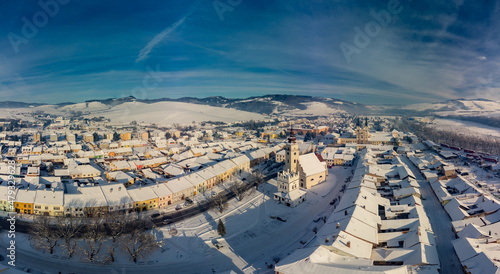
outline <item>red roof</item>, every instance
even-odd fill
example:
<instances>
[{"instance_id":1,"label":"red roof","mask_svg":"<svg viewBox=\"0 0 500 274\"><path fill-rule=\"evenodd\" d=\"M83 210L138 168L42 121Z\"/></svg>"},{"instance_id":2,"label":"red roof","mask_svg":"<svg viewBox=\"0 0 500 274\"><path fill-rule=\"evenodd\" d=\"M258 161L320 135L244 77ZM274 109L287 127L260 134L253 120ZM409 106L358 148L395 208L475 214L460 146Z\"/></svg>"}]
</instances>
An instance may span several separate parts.
<instances>
[{"instance_id":1,"label":"red roof","mask_svg":"<svg viewBox=\"0 0 500 274\"><path fill-rule=\"evenodd\" d=\"M320 153L316 153L316 155L320 162L324 162L325 160L323 158Z\"/></svg>"}]
</instances>

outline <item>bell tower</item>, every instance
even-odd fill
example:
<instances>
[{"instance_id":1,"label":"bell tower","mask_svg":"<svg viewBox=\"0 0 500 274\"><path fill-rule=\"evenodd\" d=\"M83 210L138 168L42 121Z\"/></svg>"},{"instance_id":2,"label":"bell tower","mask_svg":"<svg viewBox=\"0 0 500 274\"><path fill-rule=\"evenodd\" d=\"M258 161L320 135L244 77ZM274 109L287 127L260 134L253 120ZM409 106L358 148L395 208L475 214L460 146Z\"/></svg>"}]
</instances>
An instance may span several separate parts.
<instances>
[{"instance_id":1,"label":"bell tower","mask_svg":"<svg viewBox=\"0 0 500 274\"><path fill-rule=\"evenodd\" d=\"M299 155L298 145L296 143L296 139L294 135L294 131L293 128L290 128L290 137L288 138L288 142L285 147L286 154L285 161L284 171L287 171L292 174L298 173Z\"/></svg>"}]
</instances>

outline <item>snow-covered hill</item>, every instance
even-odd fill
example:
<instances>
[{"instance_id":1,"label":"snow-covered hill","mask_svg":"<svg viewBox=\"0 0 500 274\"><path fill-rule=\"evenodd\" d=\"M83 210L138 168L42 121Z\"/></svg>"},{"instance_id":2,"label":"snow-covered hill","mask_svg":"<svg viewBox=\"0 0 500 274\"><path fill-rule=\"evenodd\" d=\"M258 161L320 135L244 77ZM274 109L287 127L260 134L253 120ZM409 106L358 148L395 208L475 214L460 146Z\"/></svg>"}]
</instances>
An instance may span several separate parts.
<instances>
[{"instance_id":1,"label":"snow-covered hill","mask_svg":"<svg viewBox=\"0 0 500 274\"><path fill-rule=\"evenodd\" d=\"M406 110L411 110L421 112L429 112L440 115L500 115L500 102L483 99L459 99L455 100L451 100L443 102L439 102L422 104L413 104L401 107L401 109Z\"/></svg>"}]
</instances>

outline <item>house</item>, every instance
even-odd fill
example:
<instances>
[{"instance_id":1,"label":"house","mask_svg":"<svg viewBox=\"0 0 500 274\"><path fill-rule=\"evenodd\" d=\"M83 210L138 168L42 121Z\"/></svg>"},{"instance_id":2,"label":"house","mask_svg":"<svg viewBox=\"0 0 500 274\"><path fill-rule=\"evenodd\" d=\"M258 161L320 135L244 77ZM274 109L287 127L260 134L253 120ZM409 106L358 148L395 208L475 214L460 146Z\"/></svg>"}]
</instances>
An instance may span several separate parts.
<instances>
[{"instance_id":1,"label":"house","mask_svg":"<svg viewBox=\"0 0 500 274\"><path fill-rule=\"evenodd\" d=\"M150 187L158 197L158 208L162 209L167 207L168 205L172 204L173 197L173 193L172 192L166 185L167 184L157 182L156 185L154 185L150 186Z\"/></svg>"},{"instance_id":2,"label":"house","mask_svg":"<svg viewBox=\"0 0 500 274\"><path fill-rule=\"evenodd\" d=\"M191 183L194 187L194 190L193 195L195 195L198 193L203 193L209 188L206 180L198 174L197 173L194 173L184 176L187 180L191 182Z\"/></svg>"},{"instance_id":3,"label":"house","mask_svg":"<svg viewBox=\"0 0 500 274\"><path fill-rule=\"evenodd\" d=\"M276 153L276 162L283 162L285 161L286 151L284 150L280 150L280 151Z\"/></svg>"},{"instance_id":4,"label":"house","mask_svg":"<svg viewBox=\"0 0 500 274\"><path fill-rule=\"evenodd\" d=\"M111 171L124 170L131 170L131 167L128 161L122 160L118 160L120 161L114 161L109 164L109 167Z\"/></svg>"},{"instance_id":5,"label":"house","mask_svg":"<svg viewBox=\"0 0 500 274\"><path fill-rule=\"evenodd\" d=\"M106 175L107 180L117 182L123 184L127 187L128 187L134 184L135 180L135 175L134 177L133 173L126 173L122 171L117 171L115 172L107 172Z\"/></svg>"},{"instance_id":6,"label":"house","mask_svg":"<svg viewBox=\"0 0 500 274\"><path fill-rule=\"evenodd\" d=\"M89 133L84 133L83 136L83 140L86 142L92 142L94 141L94 137L93 134Z\"/></svg>"},{"instance_id":7,"label":"house","mask_svg":"<svg viewBox=\"0 0 500 274\"><path fill-rule=\"evenodd\" d=\"M216 185L217 183L217 175L215 175L211 170L210 172L210 168L206 168L196 172L196 174L205 180L206 184L206 188L208 189Z\"/></svg>"},{"instance_id":8,"label":"house","mask_svg":"<svg viewBox=\"0 0 500 274\"><path fill-rule=\"evenodd\" d=\"M36 189L36 193L34 203L34 215L55 216L60 217L64 216L64 191L61 189L47 188Z\"/></svg>"},{"instance_id":9,"label":"house","mask_svg":"<svg viewBox=\"0 0 500 274\"><path fill-rule=\"evenodd\" d=\"M236 170L241 172L242 171L248 171L250 168L250 159L245 155L244 155L231 159L231 163L232 161L236 166Z\"/></svg>"},{"instance_id":10,"label":"house","mask_svg":"<svg viewBox=\"0 0 500 274\"><path fill-rule=\"evenodd\" d=\"M131 133L129 132L122 132L124 133L120 133L120 139L124 141L131 140Z\"/></svg>"},{"instance_id":11,"label":"house","mask_svg":"<svg viewBox=\"0 0 500 274\"><path fill-rule=\"evenodd\" d=\"M10 212L14 212L15 210L14 204L14 199L16 196L17 189L13 189L7 185L8 180L4 180L0 186L0 210Z\"/></svg>"},{"instance_id":12,"label":"house","mask_svg":"<svg viewBox=\"0 0 500 274\"><path fill-rule=\"evenodd\" d=\"M165 183L168 188L170 189L173 194L172 198L172 202L174 203L184 199L187 197L190 197L194 195L195 191L195 186L188 180L187 180L186 176L183 176L169 181Z\"/></svg>"},{"instance_id":13,"label":"house","mask_svg":"<svg viewBox=\"0 0 500 274\"><path fill-rule=\"evenodd\" d=\"M27 214L34 214L34 204L37 191L33 185L27 184L23 189L19 189L17 192L16 198L14 203L15 207L15 211L18 213Z\"/></svg>"},{"instance_id":14,"label":"house","mask_svg":"<svg viewBox=\"0 0 500 274\"><path fill-rule=\"evenodd\" d=\"M65 216L82 217L100 217L108 212L108 205L105 197L100 186L86 186L82 184L80 186L76 185L71 186L67 186L67 192L64 196L64 202Z\"/></svg>"},{"instance_id":15,"label":"house","mask_svg":"<svg viewBox=\"0 0 500 274\"><path fill-rule=\"evenodd\" d=\"M128 193L124 184L120 183L114 183L112 184L102 185L98 187L100 187L108 205L108 212L120 212L118 211L127 212L131 212L134 207L134 203L132 199Z\"/></svg>"},{"instance_id":16,"label":"house","mask_svg":"<svg viewBox=\"0 0 500 274\"><path fill-rule=\"evenodd\" d=\"M139 139L144 140L148 140L149 138L149 133L146 131L142 131L144 132L139 133Z\"/></svg>"},{"instance_id":17,"label":"house","mask_svg":"<svg viewBox=\"0 0 500 274\"><path fill-rule=\"evenodd\" d=\"M163 165L163 170L166 175L173 177L181 176L185 174L184 169L176 164L169 164L164 166Z\"/></svg>"},{"instance_id":18,"label":"house","mask_svg":"<svg viewBox=\"0 0 500 274\"><path fill-rule=\"evenodd\" d=\"M68 167L69 173L72 179L90 178L102 176L100 170L90 165L72 165Z\"/></svg>"},{"instance_id":19,"label":"house","mask_svg":"<svg viewBox=\"0 0 500 274\"><path fill-rule=\"evenodd\" d=\"M28 167L27 171L26 176L40 176L40 167L35 167L31 166L29 167Z\"/></svg>"},{"instance_id":20,"label":"house","mask_svg":"<svg viewBox=\"0 0 500 274\"><path fill-rule=\"evenodd\" d=\"M127 190L134 204L134 210L138 212L153 209L158 207L158 196L151 187L143 187L139 186L139 187L130 188Z\"/></svg>"}]
</instances>

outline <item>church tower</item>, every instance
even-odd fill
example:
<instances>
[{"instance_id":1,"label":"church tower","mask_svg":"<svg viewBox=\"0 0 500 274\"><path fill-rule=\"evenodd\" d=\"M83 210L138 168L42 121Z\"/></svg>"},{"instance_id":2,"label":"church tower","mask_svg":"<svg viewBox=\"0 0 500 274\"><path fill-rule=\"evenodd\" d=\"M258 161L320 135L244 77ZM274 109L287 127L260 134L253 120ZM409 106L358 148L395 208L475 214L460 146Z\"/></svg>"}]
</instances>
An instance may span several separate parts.
<instances>
[{"instance_id":1,"label":"church tower","mask_svg":"<svg viewBox=\"0 0 500 274\"><path fill-rule=\"evenodd\" d=\"M283 171L279 173L277 179L276 178L278 192L274 192L274 199L284 203L288 206L293 207L305 201L307 192L300 189L299 184L300 177L299 172L299 153L298 146L295 141L294 132L292 127L290 130L290 136L286 145L284 149L286 151L285 160L285 165Z\"/></svg>"},{"instance_id":2,"label":"church tower","mask_svg":"<svg viewBox=\"0 0 500 274\"><path fill-rule=\"evenodd\" d=\"M288 142L285 147L286 154L285 161L284 171L288 171L289 173L294 174L298 173L299 157L299 153L298 146L296 143L296 139L294 136L294 132L292 127L290 130L290 137L288 138Z\"/></svg>"}]
</instances>

